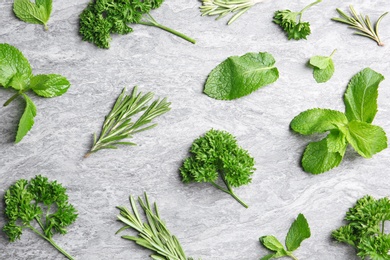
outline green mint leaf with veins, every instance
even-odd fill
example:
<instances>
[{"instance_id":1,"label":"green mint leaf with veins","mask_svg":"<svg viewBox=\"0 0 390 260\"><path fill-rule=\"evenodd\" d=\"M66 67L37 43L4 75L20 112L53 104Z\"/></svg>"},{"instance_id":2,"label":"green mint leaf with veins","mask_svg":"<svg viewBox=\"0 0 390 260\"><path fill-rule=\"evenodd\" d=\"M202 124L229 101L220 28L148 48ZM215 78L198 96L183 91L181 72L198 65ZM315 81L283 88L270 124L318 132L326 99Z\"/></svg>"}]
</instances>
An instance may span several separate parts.
<instances>
[{"instance_id":1,"label":"green mint leaf with veins","mask_svg":"<svg viewBox=\"0 0 390 260\"><path fill-rule=\"evenodd\" d=\"M250 9L255 5L266 0L236 0L232 1L220 0L202 0L202 5L200 8L202 15L203 16L207 15L212 16L218 15L217 16L216 20L222 18L231 13L235 14L229 19L227 24L229 25Z\"/></svg>"},{"instance_id":2,"label":"green mint leaf with veins","mask_svg":"<svg viewBox=\"0 0 390 260\"><path fill-rule=\"evenodd\" d=\"M14 0L13 10L16 16L23 21L34 24L43 24L46 31L48 29L47 24L48 20L49 20L52 9L52 0L35 0L35 3L33 3L29 0Z\"/></svg>"},{"instance_id":3,"label":"green mint leaf with veins","mask_svg":"<svg viewBox=\"0 0 390 260\"><path fill-rule=\"evenodd\" d=\"M126 89L124 89L117 99L111 111L105 118L99 138L94 134L94 141L92 147L88 153L84 156L85 158L98 151L104 149L116 149L118 145L135 145L135 143L123 141L123 139L130 138L135 134L155 127L157 124L152 124L153 119L169 111L171 102L167 102L167 98L161 99L155 99L152 103L148 104L153 98L154 94L150 92L146 93L147 94L138 93L138 88L134 87L132 92L130 95L126 95ZM137 120L133 120L133 115L143 112Z\"/></svg>"},{"instance_id":4,"label":"green mint leaf with veins","mask_svg":"<svg viewBox=\"0 0 390 260\"><path fill-rule=\"evenodd\" d=\"M340 164L346 151L346 148L350 143L357 153L366 158L370 158L375 154L387 148L387 138L385 132L381 127L370 124L373 120L377 111L377 100L379 83L384 79L382 75L368 68L366 68L354 76L349 83L344 98L346 109L345 115L340 112L327 109L312 109L302 112L291 121L290 126L292 130L305 135L330 131L327 137L317 142L313 142L307 145L302 158L302 166L305 171L314 174L319 174L336 167Z\"/></svg>"},{"instance_id":5,"label":"green mint leaf with veins","mask_svg":"<svg viewBox=\"0 0 390 260\"><path fill-rule=\"evenodd\" d=\"M111 34L118 34L122 35L130 33L134 30L128 24L139 24L156 27L171 33L192 43L195 43L195 40L181 33L158 23L150 14L151 10L159 8L163 1L164 0L147 0L143 1L137 0L133 1L119 0L92 0L80 15L80 27L79 31L82 36L82 40L90 42L101 48L108 48L111 40Z\"/></svg>"},{"instance_id":6,"label":"green mint leaf with veins","mask_svg":"<svg viewBox=\"0 0 390 260\"><path fill-rule=\"evenodd\" d=\"M258 89L274 82L278 79L279 75L278 69L275 66L275 60L271 54L259 52L261 53L248 53L242 56L231 56L214 68L209 75L204 88L204 93L213 98L223 100L230 100L239 98L249 94Z\"/></svg>"},{"instance_id":7,"label":"green mint leaf with veins","mask_svg":"<svg viewBox=\"0 0 390 260\"><path fill-rule=\"evenodd\" d=\"M335 49L329 57L323 56L315 56L310 59L309 63L313 68L313 76L317 83L323 83L328 81L333 75L335 69L334 68L334 64L332 58L336 51Z\"/></svg>"},{"instance_id":8,"label":"green mint leaf with veins","mask_svg":"<svg viewBox=\"0 0 390 260\"><path fill-rule=\"evenodd\" d=\"M66 189L60 184L55 181L50 181L45 177L39 175L29 181L22 179L19 180L6 191L4 196L5 204L5 214L8 221L2 229L6 234L11 242L18 240L24 231L29 229L37 235L48 242L67 258L72 260L74 258L56 244L52 238L56 233L63 234L67 233L66 228L76 220L77 216L76 210L72 205L68 203L68 197L66 193Z\"/></svg>"},{"instance_id":9,"label":"green mint leaf with veins","mask_svg":"<svg viewBox=\"0 0 390 260\"><path fill-rule=\"evenodd\" d=\"M377 105L378 89L380 82L384 80L384 76L380 74L369 68L366 68L354 76L348 84L348 88L344 96L345 109L345 113L349 121L356 120L364 122L371 123L373 120L377 112Z\"/></svg>"},{"instance_id":10,"label":"green mint leaf with veins","mask_svg":"<svg viewBox=\"0 0 390 260\"><path fill-rule=\"evenodd\" d=\"M56 74L40 75L33 75L31 67L28 61L19 50L12 46L7 44L0 44L0 87L8 88L12 88L18 92L13 95L4 104L4 106L8 106L12 101L21 96L25 99L26 103L25 110L21 118L16 136L15 143L20 142L22 139L32 127L34 123L34 118L36 114L36 108L32 101L25 93L30 90L34 91L37 95L45 97L53 97L61 95L67 91L70 86L69 82L65 77ZM36 1L40 2L44 3L44 1Z\"/></svg>"},{"instance_id":11,"label":"green mint leaf with veins","mask_svg":"<svg viewBox=\"0 0 390 260\"><path fill-rule=\"evenodd\" d=\"M191 156L186 159L180 169L181 178L184 183L197 182L207 182L222 191L230 195L246 208L248 207L244 202L235 195L232 188L248 184L251 182L251 176L255 170L254 165L254 159L250 156L248 152L239 146L234 136L225 131L216 130L212 129L205 134L194 141L190 149ZM217 184L219 178L226 187Z\"/></svg>"},{"instance_id":12,"label":"green mint leaf with veins","mask_svg":"<svg viewBox=\"0 0 390 260\"><path fill-rule=\"evenodd\" d=\"M131 195L129 199L131 207L131 211L124 207L119 206L117 207L120 211L120 215L117 216L118 220L125 225L116 232L117 234L127 229L132 229L138 233L137 236L122 235L121 238L128 240L133 241L137 244L147 249L154 251L154 254L149 257L158 260L172 259L177 260L194 260L190 257L187 257L178 240L175 236L171 234L165 223L161 218L158 209L156 202L151 207L147 194L144 192L144 200L140 197L138 198L138 202L146 218L146 222L143 221L138 211L135 199Z\"/></svg>"},{"instance_id":13,"label":"green mint leaf with veins","mask_svg":"<svg viewBox=\"0 0 390 260\"><path fill-rule=\"evenodd\" d=\"M349 244L355 248L358 256L362 259L390 259L390 235L385 233L385 222L390 220L390 202L388 198L376 199L368 195L366 195L357 201L354 207L350 208L346 214L345 219L347 224L332 232L332 237L339 242Z\"/></svg>"},{"instance_id":14,"label":"green mint leaf with veins","mask_svg":"<svg viewBox=\"0 0 390 260\"><path fill-rule=\"evenodd\" d=\"M279 10L274 13L273 22L281 27L287 34L289 40L293 39L295 40L306 39L309 34L310 36L311 31L309 22L302 22L302 16L305 11L314 5L319 3L323 0L317 0L304 8L298 12L293 12L289 10Z\"/></svg>"},{"instance_id":15,"label":"green mint leaf with veins","mask_svg":"<svg viewBox=\"0 0 390 260\"><path fill-rule=\"evenodd\" d=\"M267 255L261 258L261 260L265 260L283 257L289 257L295 260L298 259L293 255L293 251L299 248L302 242L303 241L311 236L310 228L306 219L303 214L299 214L296 220L292 224L288 232L285 240L286 248L282 245L276 237L272 236L264 236L259 238L260 243L265 247L270 250L275 252L275 253Z\"/></svg>"}]
</instances>

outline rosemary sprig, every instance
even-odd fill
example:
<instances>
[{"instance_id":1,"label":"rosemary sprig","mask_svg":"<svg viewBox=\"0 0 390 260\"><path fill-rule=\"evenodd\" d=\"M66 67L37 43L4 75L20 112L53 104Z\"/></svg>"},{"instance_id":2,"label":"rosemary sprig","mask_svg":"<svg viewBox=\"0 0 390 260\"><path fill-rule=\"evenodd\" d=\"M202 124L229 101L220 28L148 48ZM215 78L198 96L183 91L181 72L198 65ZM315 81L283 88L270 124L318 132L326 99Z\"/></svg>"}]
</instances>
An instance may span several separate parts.
<instances>
[{"instance_id":1,"label":"rosemary sprig","mask_svg":"<svg viewBox=\"0 0 390 260\"><path fill-rule=\"evenodd\" d=\"M147 221L144 224L137 209L136 202L132 196L129 197L132 213L127 208L119 206L117 207L120 211L120 215L117 216L118 220L125 225L116 232L116 234L130 228L140 233L137 236L122 235L121 238L133 241L139 245L155 252L155 253L149 257L158 260L194 260L190 257L186 257L185 253L176 237L172 235L160 217L156 203L154 203L154 211L150 204L146 193L144 193L144 200L140 197L138 197L138 202L144 212Z\"/></svg>"},{"instance_id":2,"label":"rosemary sprig","mask_svg":"<svg viewBox=\"0 0 390 260\"><path fill-rule=\"evenodd\" d=\"M378 46L383 46L384 44L379 37L378 31L379 25L381 21L388 12L385 13L380 16L374 26L372 23L368 15L365 16L357 13L352 5L349 5L351 15L353 16L349 16L342 11L338 8L336 9L342 18L332 18L332 20L347 24L351 28L358 30L354 34L360 35L371 39L377 42Z\"/></svg>"},{"instance_id":3,"label":"rosemary sprig","mask_svg":"<svg viewBox=\"0 0 390 260\"><path fill-rule=\"evenodd\" d=\"M201 10L202 16L208 15L212 16L214 15L218 15L217 20L231 13L235 13L228 22L228 25L235 21L238 18L256 4L266 0L202 0L203 4L200 8Z\"/></svg>"},{"instance_id":4,"label":"rosemary sprig","mask_svg":"<svg viewBox=\"0 0 390 260\"><path fill-rule=\"evenodd\" d=\"M116 149L118 145L136 145L135 143L122 141L123 139L132 138L133 134L150 129L156 126L158 124L150 124L154 118L159 116L169 111L171 102L167 102L166 98L162 99L163 100L158 99L154 101L148 106L148 102L153 98L154 94L149 92L144 95L141 92L137 93L138 88L134 87L131 95L125 95L126 89L124 89L117 99L110 113L105 118L99 138L94 133L94 139L92 147L88 153L83 157L88 157L89 155L102 149ZM142 115L134 122L132 120L132 116L142 111L144 111Z\"/></svg>"}]
</instances>

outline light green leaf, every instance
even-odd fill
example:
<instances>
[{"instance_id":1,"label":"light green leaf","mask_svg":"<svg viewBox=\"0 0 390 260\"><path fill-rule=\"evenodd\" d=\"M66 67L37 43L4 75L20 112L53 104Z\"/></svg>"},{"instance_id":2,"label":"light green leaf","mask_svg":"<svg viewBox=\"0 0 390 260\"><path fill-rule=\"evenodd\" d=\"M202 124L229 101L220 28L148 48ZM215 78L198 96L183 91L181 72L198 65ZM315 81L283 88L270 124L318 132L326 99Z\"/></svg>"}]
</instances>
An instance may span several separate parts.
<instances>
[{"instance_id":1,"label":"light green leaf","mask_svg":"<svg viewBox=\"0 0 390 260\"><path fill-rule=\"evenodd\" d=\"M297 218L292 224L287 234L285 243L286 243L287 250L291 252L297 249L300 245L302 241L310 237L311 234L309 226L307 221L303 214L299 214Z\"/></svg>"},{"instance_id":2,"label":"light green leaf","mask_svg":"<svg viewBox=\"0 0 390 260\"><path fill-rule=\"evenodd\" d=\"M26 105L25 110L20 120L16 136L15 143L19 143L22 139L28 132L32 127L34 123L34 118L36 115L36 108L34 104L30 98L26 95L22 94L26 102Z\"/></svg>"},{"instance_id":3,"label":"light green leaf","mask_svg":"<svg viewBox=\"0 0 390 260\"><path fill-rule=\"evenodd\" d=\"M327 143L328 137L317 142L313 142L307 145L302 158L302 166L305 171L314 174L319 174L327 171L338 166L341 162L344 154L340 154L339 152L335 152L329 151Z\"/></svg>"},{"instance_id":4,"label":"light green leaf","mask_svg":"<svg viewBox=\"0 0 390 260\"><path fill-rule=\"evenodd\" d=\"M350 81L346 92L344 96L344 100L346 108L345 113L349 121L357 120L360 121L370 123L372 122L376 114L377 110L377 103L378 91L379 83L384 80L384 76L380 74L369 68L365 68L354 76Z\"/></svg>"},{"instance_id":5,"label":"light green leaf","mask_svg":"<svg viewBox=\"0 0 390 260\"><path fill-rule=\"evenodd\" d=\"M327 109L323 109L315 108L302 112L298 115L291 121L290 126L295 132L302 134L307 135L315 133L322 133L333 129L337 129L339 125L347 125L348 121L344 114L338 111Z\"/></svg>"},{"instance_id":6,"label":"light green leaf","mask_svg":"<svg viewBox=\"0 0 390 260\"><path fill-rule=\"evenodd\" d=\"M29 0L15 0L14 2L13 9L16 16L20 19L28 23L36 24L40 24L44 25L45 29L48 30L46 25L50 17L51 12L52 8L52 0L36 0L34 4Z\"/></svg>"},{"instance_id":7,"label":"light green leaf","mask_svg":"<svg viewBox=\"0 0 390 260\"><path fill-rule=\"evenodd\" d=\"M323 69L320 69L315 67L313 70L313 76L317 83L322 83L326 82L332 77L335 70L333 61L330 59L327 67Z\"/></svg>"},{"instance_id":8,"label":"light green leaf","mask_svg":"<svg viewBox=\"0 0 390 260\"><path fill-rule=\"evenodd\" d=\"M381 151L387 147L387 139L386 134L381 127L358 121L351 121L348 125L348 130L346 137L348 141L355 150L362 156L366 158L371 158L375 154Z\"/></svg>"},{"instance_id":9,"label":"light green leaf","mask_svg":"<svg viewBox=\"0 0 390 260\"><path fill-rule=\"evenodd\" d=\"M261 244L271 251L275 251L275 252L279 251L284 250L284 247L275 236L263 236L259 239L261 243Z\"/></svg>"},{"instance_id":10,"label":"light green leaf","mask_svg":"<svg viewBox=\"0 0 390 260\"><path fill-rule=\"evenodd\" d=\"M274 258L274 254L269 254L265 256L260 259L261 260L268 260Z\"/></svg>"},{"instance_id":11,"label":"light green leaf","mask_svg":"<svg viewBox=\"0 0 390 260\"><path fill-rule=\"evenodd\" d=\"M0 85L6 88L11 87L17 90L22 90L26 88L32 75L32 70L28 61L18 49L8 44L0 44Z\"/></svg>"},{"instance_id":12,"label":"light green leaf","mask_svg":"<svg viewBox=\"0 0 390 260\"><path fill-rule=\"evenodd\" d=\"M346 136L339 130L332 130L326 139L327 141L327 147L329 152L337 152L342 156L344 156L346 150L347 144Z\"/></svg>"},{"instance_id":13,"label":"light green leaf","mask_svg":"<svg viewBox=\"0 0 390 260\"><path fill-rule=\"evenodd\" d=\"M35 76L36 80L33 81L34 86L32 86L32 90L38 95L44 97L54 97L59 96L63 94L67 91L70 86L70 84L68 80L64 77L60 75L54 74L50 74L46 75L39 75Z\"/></svg>"},{"instance_id":14,"label":"light green leaf","mask_svg":"<svg viewBox=\"0 0 390 260\"><path fill-rule=\"evenodd\" d=\"M242 97L251 93L257 89L275 82L279 78L279 73L277 69L274 65L275 61L272 55L268 53L263 53L248 53L242 56L232 56L221 63L211 71L205 84L204 93L213 98L223 100L230 100Z\"/></svg>"},{"instance_id":15,"label":"light green leaf","mask_svg":"<svg viewBox=\"0 0 390 260\"><path fill-rule=\"evenodd\" d=\"M333 60L329 57L323 56L315 56L311 58L309 62L310 64L311 65L317 68L322 70L327 68L332 61Z\"/></svg>"}]
</instances>

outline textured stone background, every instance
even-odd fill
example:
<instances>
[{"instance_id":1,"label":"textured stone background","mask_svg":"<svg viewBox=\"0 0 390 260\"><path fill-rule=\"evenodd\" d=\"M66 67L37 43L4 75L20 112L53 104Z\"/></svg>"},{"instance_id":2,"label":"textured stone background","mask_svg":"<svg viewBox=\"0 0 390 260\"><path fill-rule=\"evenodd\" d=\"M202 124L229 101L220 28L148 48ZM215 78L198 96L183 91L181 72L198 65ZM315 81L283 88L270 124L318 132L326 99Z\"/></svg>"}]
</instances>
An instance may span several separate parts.
<instances>
[{"instance_id":1,"label":"textured stone background","mask_svg":"<svg viewBox=\"0 0 390 260\"><path fill-rule=\"evenodd\" d=\"M57 180L67 187L71 203L78 209L79 218L69 229L68 235L54 237L58 244L78 259L147 259L150 253L113 233L122 226L116 221L117 205L128 205L128 195L140 196L145 190L153 201L157 201L163 218L173 233L177 235L188 255L205 259L242 260L256 260L268 252L259 245L258 238L263 235L272 234L283 240L291 223L298 213L305 213L312 230L312 237L303 243L295 255L300 259L358 259L351 247L337 244L329 238L331 231L341 225L345 212L359 198L366 194L381 197L389 195L389 184L390 149L385 150L371 159L364 159L349 149L342 164L338 168L318 176L313 176L302 171L299 161L306 144L319 136L303 137L291 132L288 127L291 119L301 111L316 107L344 110L342 96L351 77L365 67L370 67L387 77L379 89L378 112L374 123L381 126L390 134L390 17L384 18L381 30L382 38L388 45L379 48L372 40L354 35L346 26L330 21L336 15L335 7L346 9L350 3L374 20L382 13L390 10L390 4L388 0L344 1L326 1L308 11L303 17L312 23L312 32L307 41L288 41L282 31L271 22L274 11L287 8L298 10L311 1L270 1L257 5L230 26L225 25L226 19L218 21L211 17L201 17L199 10L200 2L185 0L167 0L161 8L152 13L159 22L196 38L197 44L193 45L163 31L151 27L134 26L134 33L124 36L114 36L110 50L102 50L86 42L82 42L78 32L78 17L89 1L54 1L48 32L40 26L25 23L13 17L11 0L1 0L0 5L0 42L8 43L20 49L29 60L35 73L59 73L71 80L72 86L63 97L44 99L30 94L38 109L34 127L20 144L14 144L13 140L24 105L20 99L0 109L0 197L16 180L41 174ZM250 185L236 189L237 194L250 205L249 209L243 208L229 196L206 184L182 185L178 170L193 140L211 128L227 130L236 136L240 144L254 156L257 170ZM135 136L133 140L138 146L98 152L87 159L82 158L92 143L92 133L99 131L104 117L123 88L138 85L142 91L154 91L158 97L168 97L172 104L172 111L157 119L158 127ZM266 50L274 55L281 76L277 82L243 98L229 102L214 100L201 93L208 73L228 56ZM47 243L27 231L19 242L10 244L2 232L0 236L0 259L62 259L61 255ZM334 57L336 72L328 83L316 84L306 63L313 55L329 55L336 47L338 51ZM13 94L12 90L0 89L0 101L1 105ZM0 204L0 227L4 224L4 204Z\"/></svg>"}]
</instances>

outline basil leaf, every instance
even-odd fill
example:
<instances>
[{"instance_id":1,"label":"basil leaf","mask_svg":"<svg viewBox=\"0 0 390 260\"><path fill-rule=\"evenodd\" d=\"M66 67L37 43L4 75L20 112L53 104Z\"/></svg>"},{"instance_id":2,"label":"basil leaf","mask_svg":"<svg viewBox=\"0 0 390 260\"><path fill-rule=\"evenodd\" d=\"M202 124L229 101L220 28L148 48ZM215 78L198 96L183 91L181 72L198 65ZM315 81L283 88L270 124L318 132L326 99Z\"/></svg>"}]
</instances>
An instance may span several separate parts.
<instances>
[{"instance_id":1,"label":"basil leaf","mask_svg":"<svg viewBox=\"0 0 390 260\"><path fill-rule=\"evenodd\" d=\"M34 118L36 115L36 108L34 104L30 98L26 95L22 94L26 102L26 106L23 114L19 122L19 124L16 136L15 143L19 143L22 139L28 132L32 127L34 123Z\"/></svg>"},{"instance_id":2,"label":"basil leaf","mask_svg":"<svg viewBox=\"0 0 390 260\"><path fill-rule=\"evenodd\" d=\"M289 252L296 250L300 245L302 241L310 237L311 235L310 229L307 221L303 214L299 214L297 218L292 224L289 230L285 241L287 249Z\"/></svg>"},{"instance_id":3,"label":"basil leaf","mask_svg":"<svg viewBox=\"0 0 390 260\"><path fill-rule=\"evenodd\" d=\"M272 55L268 53L248 53L242 56L233 56L228 58L211 71L205 84L204 93L213 98L223 100L232 100L249 94L261 87L268 85L276 81L279 77L279 73L277 69L274 65L275 61Z\"/></svg>"},{"instance_id":4,"label":"basil leaf","mask_svg":"<svg viewBox=\"0 0 390 260\"><path fill-rule=\"evenodd\" d=\"M13 10L16 16L23 21L34 24L40 24L44 25L44 26L47 31L47 23L50 17L52 9L52 0L36 0L34 4L29 0L14 0Z\"/></svg>"},{"instance_id":5,"label":"basil leaf","mask_svg":"<svg viewBox=\"0 0 390 260\"><path fill-rule=\"evenodd\" d=\"M63 94L67 91L70 86L70 84L68 80L64 77L60 75L56 74L49 74L47 75L38 75L33 78L31 87L34 92L38 95L44 97L54 97L59 96Z\"/></svg>"},{"instance_id":6,"label":"basil leaf","mask_svg":"<svg viewBox=\"0 0 390 260\"><path fill-rule=\"evenodd\" d=\"M362 122L371 123L376 115L377 109L377 103L378 91L379 83L384 80L384 76L380 74L369 68L365 68L353 77L349 82L348 87L344 96L344 101L346 108L345 113L349 121L357 120Z\"/></svg>"},{"instance_id":7,"label":"basil leaf","mask_svg":"<svg viewBox=\"0 0 390 260\"><path fill-rule=\"evenodd\" d=\"M32 70L30 65L28 61L19 50L12 46L7 44L0 44L0 85L6 88L11 87L17 90L22 90L27 88L30 79L32 75Z\"/></svg>"}]
</instances>

